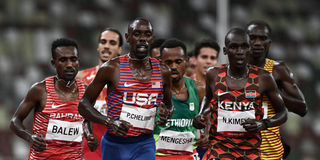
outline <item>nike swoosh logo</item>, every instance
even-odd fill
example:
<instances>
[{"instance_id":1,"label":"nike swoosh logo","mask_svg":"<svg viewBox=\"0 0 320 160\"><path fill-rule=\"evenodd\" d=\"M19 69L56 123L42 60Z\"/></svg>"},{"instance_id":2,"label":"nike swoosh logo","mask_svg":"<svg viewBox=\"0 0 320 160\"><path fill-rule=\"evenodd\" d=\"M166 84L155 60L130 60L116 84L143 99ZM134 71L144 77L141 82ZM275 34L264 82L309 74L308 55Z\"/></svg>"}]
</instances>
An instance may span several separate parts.
<instances>
[{"instance_id":1,"label":"nike swoosh logo","mask_svg":"<svg viewBox=\"0 0 320 160\"><path fill-rule=\"evenodd\" d=\"M95 75L91 75L85 78L87 79L88 80L89 80L95 77Z\"/></svg>"},{"instance_id":2,"label":"nike swoosh logo","mask_svg":"<svg viewBox=\"0 0 320 160\"><path fill-rule=\"evenodd\" d=\"M54 102L52 105L53 110L54 109L60 107L65 105L66 104L57 105L56 106Z\"/></svg>"},{"instance_id":3,"label":"nike swoosh logo","mask_svg":"<svg viewBox=\"0 0 320 160\"><path fill-rule=\"evenodd\" d=\"M135 83L129 84L128 84L126 81L124 84L124 87L130 87L138 84Z\"/></svg>"},{"instance_id":4,"label":"nike swoosh logo","mask_svg":"<svg viewBox=\"0 0 320 160\"><path fill-rule=\"evenodd\" d=\"M229 92L221 92L223 93L218 92L218 94L216 95L221 96L228 93Z\"/></svg>"}]
</instances>

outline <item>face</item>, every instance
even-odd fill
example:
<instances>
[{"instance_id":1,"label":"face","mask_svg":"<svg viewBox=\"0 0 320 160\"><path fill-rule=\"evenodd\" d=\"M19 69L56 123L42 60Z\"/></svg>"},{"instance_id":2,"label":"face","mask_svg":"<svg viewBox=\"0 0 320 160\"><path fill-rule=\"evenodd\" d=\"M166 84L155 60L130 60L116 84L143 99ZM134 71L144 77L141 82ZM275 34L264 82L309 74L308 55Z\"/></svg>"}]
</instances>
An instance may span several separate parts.
<instances>
[{"instance_id":1,"label":"face","mask_svg":"<svg viewBox=\"0 0 320 160\"><path fill-rule=\"evenodd\" d=\"M70 81L74 79L77 74L79 65L79 61L77 49L75 47L71 46L60 46L55 49L55 55L56 55L55 59L52 59L51 62L54 67L55 67L57 74L60 79L64 79L66 81Z\"/></svg>"},{"instance_id":2,"label":"face","mask_svg":"<svg viewBox=\"0 0 320 160\"><path fill-rule=\"evenodd\" d=\"M151 51L151 57L156 58L156 59L160 60L161 56L160 58L160 48L153 48Z\"/></svg>"},{"instance_id":3,"label":"face","mask_svg":"<svg viewBox=\"0 0 320 160\"><path fill-rule=\"evenodd\" d=\"M246 65L247 65L247 56L250 52L249 37L245 34L240 34L230 33L228 36L228 40L229 40L225 45L227 46L225 47L224 48L224 52L228 57L230 66L231 65L237 67L242 67Z\"/></svg>"},{"instance_id":4,"label":"face","mask_svg":"<svg viewBox=\"0 0 320 160\"><path fill-rule=\"evenodd\" d=\"M210 67L217 66L218 64L218 53L215 49L208 47L205 47L201 48L197 57L196 58L196 67L197 71L205 75L208 68Z\"/></svg>"},{"instance_id":5,"label":"face","mask_svg":"<svg viewBox=\"0 0 320 160\"><path fill-rule=\"evenodd\" d=\"M250 39L251 51L253 57L256 58L265 58L267 55L271 42L271 41L269 38L269 32L268 28L262 25L257 25L253 24L253 25L248 26L248 34Z\"/></svg>"},{"instance_id":6,"label":"face","mask_svg":"<svg viewBox=\"0 0 320 160\"><path fill-rule=\"evenodd\" d=\"M147 21L141 20L137 20L131 24L131 29L130 27L127 34L126 32L126 38L127 42L130 44L130 50L131 56L135 58L142 59L148 56L148 53L149 47L153 40L153 33L151 24Z\"/></svg>"},{"instance_id":7,"label":"face","mask_svg":"<svg viewBox=\"0 0 320 160\"><path fill-rule=\"evenodd\" d=\"M167 65L171 70L171 74L172 82L175 83L176 83L183 79L183 76L185 72L186 62L187 64L187 59L184 54L184 50L180 47L176 47L174 48L164 48L162 52L162 56L161 58L163 63Z\"/></svg>"},{"instance_id":8,"label":"face","mask_svg":"<svg viewBox=\"0 0 320 160\"><path fill-rule=\"evenodd\" d=\"M97 50L99 55L100 60L101 62L105 62L109 60L110 59L115 57L121 53L122 49L119 45L119 38L120 38L118 34L112 31L111 31L108 30L101 33L99 42Z\"/></svg>"}]
</instances>

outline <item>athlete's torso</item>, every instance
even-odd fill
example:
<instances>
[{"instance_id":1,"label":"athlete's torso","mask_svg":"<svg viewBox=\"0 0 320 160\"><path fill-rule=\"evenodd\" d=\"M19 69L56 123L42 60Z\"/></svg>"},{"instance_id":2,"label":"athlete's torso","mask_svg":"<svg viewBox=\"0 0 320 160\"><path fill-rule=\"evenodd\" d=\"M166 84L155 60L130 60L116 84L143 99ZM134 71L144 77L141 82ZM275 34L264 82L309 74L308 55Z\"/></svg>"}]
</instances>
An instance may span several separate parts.
<instances>
[{"instance_id":1,"label":"athlete's torso","mask_svg":"<svg viewBox=\"0 0 320 160\"><path fill-rule=\"evenodd\" d=\"M212 99L212 123L210 134L210 137L212 146L211 151L216 158L229 158L233 159L237 158L252 159L260 159L259 148L261 142L260 133L249 133L240 125L246 119L262 119L263 113L261 105L262 101L262 97L259 91L259 81L258 76L259 68L249 65L249 74L247 82L244 88L237 90L230 88L227 84L226 80L227 66L223 65L219 70L219 73L216 82L213 101ZM250 156L246 155L250 152Z\"/></svg>"},{"instance_id":2,"label":"athlete's torso","mask_svg":"<svg viewBox=\"0 0 320 160\"><path fill-rule=\"evenodd\" d=\"M29 159L67 159L78 160L82 159L82 145L81 147L83 131L82 124L84 119L78 112L78 104L85 91L85 88L82 82L76 79L79 94L78 98L74 101L64 101L60 99L56 93L54 86L54 76L45 79L47 98L46 104L42 112L35 112L34 116L33 125L33 134L43 134L45 138L47 146L45 150L40 152L36 151L31 147L30 148Z\"/></svg>"},{"instance_id":3,"label":"athlete's torso","mask_svg":"<svg viewBox=\"0 0 320 160\"><path fill-rule=\"evenodd\" d=\"M193 120L195 116L199 114L199 100L197 88L193 80L184 76L184 80L187 87L188 93L188 99L184 101L179 100L172 94L172 100L175 107L175 110L172 116L168 121L165 126L156 125L154 132L155 137L157 145L157 155L163 155L174 154L185 155L192 154L195 147L194 145L197 139L196 134L196 129L192 125ZM159 120L159 115L157 115L157 120Z\"/></svg>"},{"instance_id":4,"label":"athlete's torso","mask_svg":"<svg viewBox=\"0 0 320 160\"><path fill-rule=\"evenodd\" d=\"M278 160L282 158L284 151L280 135L280 126L275 126L277 127L272 127L262 131L261 130L262 142L260 147L261 151L261 155L262 159L269 160ZM270 100L265 96L263 96L264 115L264 119L273 116L275 113L275 111L271 104ZM272 73L273 71L274 64L274 60L273 60L266 58L264 69Z\"/></svg>"},{"instance_id":5,"label":"athlete's torso","mask_svg":"<svg viewBox=\"0 0 320 160\"><path fill-rule=\"evenodd\" d=\"M157 107L163 98L163 85L162 78L159 61L153 58L149 58L152 66L152 75L149 82L141 82L135 79L135 78L132 74L129 64L129 59L128 55L124 55L119 57L120 77L118 85L115 89L110 92L107 98L107 104L108 109L107 116L116 119L124 120L131 123L133 126L129 130L126 136L138 136L143 133L152 133L154 127L154 123ZM114 132L111 128L107 132L113 134Z\"/></svg>"}]
</instances>

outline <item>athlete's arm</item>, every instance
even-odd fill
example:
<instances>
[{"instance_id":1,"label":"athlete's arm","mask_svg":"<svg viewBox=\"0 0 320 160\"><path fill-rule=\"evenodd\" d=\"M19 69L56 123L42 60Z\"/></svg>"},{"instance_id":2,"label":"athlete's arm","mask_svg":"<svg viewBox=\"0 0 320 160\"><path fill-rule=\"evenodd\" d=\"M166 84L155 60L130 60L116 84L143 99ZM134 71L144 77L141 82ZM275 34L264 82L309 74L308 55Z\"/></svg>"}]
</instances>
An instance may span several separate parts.
<instances>
[{"instance_id":1,"label":"athlete's arm","mask_svg":"<svg viewBox=\"0 0 320 160\"><path fill-rule=\"evenodd\" d=\"M86 119L97 123L104 124L111 128L115 131L115 134L121 136L126 134L132 125L128 122L121 120L115 120L102 114L93 107L97 98L102 90L107 83L108 87L108 91L107 92L109 93L115 89L119 80L119 58L115 58L103 64L98 71L96 75L94 80L89 84L86 90L84 95L80 101L78 107L79 113Z\"/></svg>"},{"instance_id":2,"label":"athlete's arm","mask_svg":"<svg viewBox=\"0 0 320 160\"><path fill-rule=\"evenodd\" d=\"M109 86L112 85L112 78L115 74L114 73L116 69L115 69L117 65L114 61L109 62L103 65L98 71L94 79L88 86L82 98L79 103L78 108L80 114L86 119L97 123L104 124L107 117L103 115L99 112L93 107L95 103L97 98L102 90L107 83L108 85L108 89L109 91Z\"/></svg>"},{"instance_id":3,"label":"athlete's arm","mask_svg":"<svg viewBox=\"0 0 320 160\"><path fill-rule=\"evenodd\" d=\"M25 98L23 99L18 108L14 114L10 122L10 127L13 132L21 138L30 143L33 148L37 151L42 151L46 149L45 138L44 140L44 135L40 134L36 134L34 135L25 129L23 122L24 120L32 110L38 111L41 110L41 105L46 105L42 103L45 103L46 99L45 82L41 82L33 85L28 92Z\"/></svg>"},{"instance_id":4,"label":"athlete's arm","mask_svg":"<svg viewBox=\"0 0 320 160\"><path fill-rule=\"evenodd\" d=\"M206 115L207 117L210 112L211 114L211 110L209 106L210 102L211 101L213 97L213 93L215 88L215 82L217 77L218 69L219 68L212 68L208 70L206 74L206 83L205 96L204 96L201 104L200 109L198 116L195 117L193 122L193 126L198 129L204 128L206 125L203 123L207 123L206 120Z\"/></svg>"},{"instance_id":5,"label":"athlete's arm","mask_svg":"<svg viewBox=\"0 0 320 160\"><path fill-rule=\"evenodd\" d=\"M276 84L273 78L269 72L262 70L260 70L259 75L259 80L260 88L259 86L260 93L264 94L268 97L271 102L272 106L274 107L275 113L276 114L271 117L263 120L257 120L253 119L247 120L243 123L242 124L245 129L249 132L258 132L264 129L266 129L272 127L279 126L284 123L287 119L287 112L283 101L281 97Z\"/></svg>"},{"instance_id":6,"label":"athlete's arm","mask_svg":"<svg viewBox=\"0 0 320 160\"><path fill-rule=\"evenodd\" d=\"M289 111L293 112L301 116L302 117L306 115L307 111L307 107L304 96L295 82L294 78L293 77L293 73L292 73L284 62L280 62L279 64L274 66L274 70L273 74L275 78L278 85L279 90L280 88L280 93L282 97L286 107L287 107Z\"/></svg>"},{"instance_id":7,"label":"athlete's arm","mask_svg":"<svg viewBox=\"0 0 320 160\"><path fill-rule=\"evenodd\" d=\"M84 130L84 135L88 143L88 148L89 146L90 151L92 151L92 152L96 150L99 144L99 142L98 138L93 135L92 126L92 122L85 119L84 122L83 126Z\"/></svg>"},{"instance_id":8,"label":"athlete's arm","mask_svg":"<svg viewBox=\"0 0 320 160\"><path fill-rule=\"evenodd\" d=\"M161 65L161 70L163 82L163 90L164 88L163 95L164 93L163 103L160 103L159 110L159 116L160 120L157 122L159 126L160 125L164 125L167 121L172 115L174 111L174 108L172 100L171 89L172 85L171 76L171 72L168 66L164 65Z\"/></svg>"}]
</instances>

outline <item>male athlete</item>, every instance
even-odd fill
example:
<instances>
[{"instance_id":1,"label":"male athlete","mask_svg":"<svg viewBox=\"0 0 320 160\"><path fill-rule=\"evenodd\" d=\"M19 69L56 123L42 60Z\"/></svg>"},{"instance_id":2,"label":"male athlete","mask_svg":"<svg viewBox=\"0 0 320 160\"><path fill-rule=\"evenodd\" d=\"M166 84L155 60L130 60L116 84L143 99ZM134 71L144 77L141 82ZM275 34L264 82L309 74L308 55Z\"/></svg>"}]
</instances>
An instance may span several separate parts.
<instances>
[{"instance_id":1,"label":"male athlete","mask_svg":"<svg viewBox=\"0 0 320 160\"><path fill-rule=\"evenodd\" d=\"M165 126L156 125L154 132L154 136L156 140L157 148L157 160L190 160L199 159L195 149L196 147L197 138L196 129L192 126L192 122L194 118L199 112L199 106L202 99L204 95L205 87L199 85L197 86L195 81L189 78L183 76L185 72L185 68L187 64L188 58L186 54L186 47L184 43L179 40L175 39L166 40L161 46L160 49L162 63L168 66L171 70L172 86L171 90L173 94L172 96L173 104L175 107L175 111Z\"/></svg>"},{"instance_id":2,"label":"male athlete","mask_svg":"<svg viewBox=\"0 0 320 160\"><path fill-rule=\"evenodd\" d=\"M228 55L229 64L210 69L207 73L206 86L206 96L204 99L204 110L194 119L194 126L198 128L202 128L203 124L199 123L207 113L211 113L211 125L210 132L211 148L206 152L205 158L210 159L230 159L261 160L259 147L261 143L260 131L272 127L280 125L286 121L286 111L283 100L278 92L277 86L271 75L266 71L254 66L248 65L247 60L247 55L250 51L249 38L244 29L234 28L227 33L225 40L224 54ZM263 120L262 95L266 95L274 106L275 111L275 115ZM213 104L209 109L209 103ZM208 133L208 126L206 130Z\"/></svg>"},{"instance_id":3,"label":"male athlete","mask_svg":"<svg viewBox=\"0 0 320 160\"><path fill-rule=\"evenodd\" d=\"M74 78L77 74L79 65L78 46L74 41L66 39L58 39L53 42L51 47L52 57L51 63L54 67L56 69L57 75L49 77L43 81L36 83L31 87L23 101L20 104L16 112L11 119L11 130L20 137L30 143L31 149L30 147L29 159L36 160L44 159L51 160L63 159L82 160L82 139L83 127L82 129L83 117L78 112L77 106L84 93L85 89L84 85L79 80ZM23 120L34 111L33 129L32 133L26 130L23 124Z\"/></svg>"},{"instance_id":4,"label":"male athlete","mask_svg":"<svg viewBox=\"0 0 320 160\"><path fill-rule=\"evenodd\" d=\"M256 66L261 67L270 72L273 76L278 86L280 94L288 110L297 114L303 117L307 112L307 106L304 97L302 93L295 82L293 78L293 74L284 62L280 62L272 60L267 57L269 49L271 42L270 35L271 37L271 30L270 26L266 23L262 21L251 21L247 26L247 32L250 38L251 52L249 59L249 63ZM271 160L280 160L285 154L284 158L289 154L287 150L283 148L283 145L281 141L280 130L280 126L276 126L260 132L262 136L261 153L262 159ZM274 110L270 102L267 97L263 97L264 102L268 104L265 108L265 118L270 117L274 115Z\"/></svg>"},{"instance_id":5,"label":"male athlete","mask_svg":"<svg viewBox=\"0 0 320 160\"><path fill-rule=\"evenodd\" d=\"M132 159L139 160L146 159L151 160L155 159L155 142L152 134L154 127L157 108L159 107L160 120L158 124L163 125L171 115L173 111L170 88L171 88L170 73L169 69L160 71L160 65L159 61L148 56L148 49L153 40L153 31L151 23L147 20L139 18L129 24L128 31L125 36L127 41L130 45L130 50L128 54L115 58L102 65L93 81L88 87L82 99L79 104L79 112L87 119L107 126L108 130L103 137L101 142L102 160L123 160ZM103 88L107 84L108 88L107 95L107 117L93 108L94 102Z\"/></svg>"},{"instance_id":6,"label":"male athlete","mask_svg":"<svg viewBox=\"0 0 320 160\"><path fill-rule=\"evenodd\" d=\"M99 57L99 62L97 66L80 71L77 76L78 78L83 80L86 87L91 83L102 64L111 59L121 54L123 41L121 33L117 30L112 28L105 28L101 33L99 37L98 43L98 47L97 49ZM85 160L101 159L101 149L99 143L107 128L104 124L94 123L84 120L84 133L85 139L83 145L83 155ZM100 113L106 115L106 103L105 98L107 94L107 86L105 86L100 94L97 99L94 106Z\"/></svg>"},{"instance_id":7,"label":"male athlete","mask_svg":"<svg viewBox=\"0 0 320 160\"><path fill-rule=\"evenodd\" d=\"M207 39L209 40L204 40L197 42L194 49L195 63L195 73L190 77L193 79L200 82L204 85L205 85L206 72L208 68L218 66L218 57L220 49L220 47L217 42Z\"/></svg>"}]
</instances>

